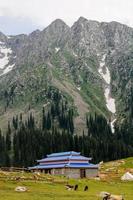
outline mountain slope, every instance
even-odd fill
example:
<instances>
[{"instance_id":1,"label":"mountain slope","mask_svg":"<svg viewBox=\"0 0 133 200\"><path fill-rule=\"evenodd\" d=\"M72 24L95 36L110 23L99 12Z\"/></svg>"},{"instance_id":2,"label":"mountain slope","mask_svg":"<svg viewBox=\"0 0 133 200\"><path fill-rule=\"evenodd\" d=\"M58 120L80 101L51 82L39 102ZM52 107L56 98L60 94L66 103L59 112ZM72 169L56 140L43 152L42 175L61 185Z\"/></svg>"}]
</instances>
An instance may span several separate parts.
<instances>
[{"instance_id":1,"label":"mountain slope","mask_svg":"<svg viewBox=\"0 0 133 200\"><path fill-rule=\"evenodd\" d=\"M131 115L131 93L133 84L132 80L133 72L133 62L132 58L133 44L133 29L124 25L115 22L107 23L100 23L96 21L89 21L81 16L78 21L70 28L60 19L55 20L53 23L42 31L37 30L29 35L21 35L8 37L1 33L0 34L0 117L1 121L0 125L4 128L4 121L11 120L14 114L22 112L26 115L32 108L39 117L40 113L41 107L49 101L46 94L47 88L52 85L66 95L67 100L73 105L77 113L75 117L75 132L81 133L82 131L86 129L85 123L86 114L96 112L105 116L108 120L115 121L117 120L117 124L121 123Z\"/></svg>"}]
</instances>

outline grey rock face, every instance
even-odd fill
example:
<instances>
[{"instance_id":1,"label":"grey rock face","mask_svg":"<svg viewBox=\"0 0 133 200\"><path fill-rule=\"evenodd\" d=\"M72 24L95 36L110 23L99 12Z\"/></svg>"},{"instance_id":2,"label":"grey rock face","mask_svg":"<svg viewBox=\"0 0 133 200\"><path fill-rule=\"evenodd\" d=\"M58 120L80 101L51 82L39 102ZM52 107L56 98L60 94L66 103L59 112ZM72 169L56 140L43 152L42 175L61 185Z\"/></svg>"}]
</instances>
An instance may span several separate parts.
<instances>
[{"instance_id":1,"label":"grey rock face","mask_svg":"<svg viewBox=\"0 0 133 200\"><path fill-rule=\"evenodd\" d=\"M75 85L75 89L79 89L78 93L80 93L91 108L91 106L102 112L107 116L111 116L106 107L104 95L105 82L100 75L98 69L103 55L106 54L105 64L107 65L111 75L111 91L116 100L117 117L123 113L128 113L129 109L128 100L129 102L131 88L133 85L132 79L133 73L133 29L125 25L115 22L107 23L88 20L82 17L80 17L77 22L75 22L71 28L65 24L62 20L58 19L55 21L42 31L37 30L28 35L20 35L8 37L1 33L0 34L0 41L5 43L6 47L11 49L12 53L9 57L9 63L14 65L13 70L5 75L0 77L0 87L2 88L3 82L5 89L11 86L14 82L13 78L15 75L16 85L22 81L24 88L26 88L25 84L39 84L43 89L44 85L40 85L44 80L35 74L38 72L32 71L38 69L43 70L38 67L42 66L47 72L46 78L49 82L53 83L55 79L55 74L59 80L65 78L65 80L73 82ZM28 80L24 81L27 73L29 73ZM26 92L23 88L23 94ZM17 90L17 94L19 94L19 90Z\"/></svg>"},{"instance_id":2,"label":"grey rock face","mask_svg":"<svg viewBox=\"0 0 133 200\"><path fill-rule=\"evenodd\" d=\"M101 27L101 25L99 22L93 21L83 20L81 17L72 27L71 31L72 33L72 37L71 42L73 47L75 48L79 48L81 52L81 54L85 54L86 56L90 54L96 54L100 52L105 48L106 44L106 40L105 36Z\"/></svg>"}]
</instances>

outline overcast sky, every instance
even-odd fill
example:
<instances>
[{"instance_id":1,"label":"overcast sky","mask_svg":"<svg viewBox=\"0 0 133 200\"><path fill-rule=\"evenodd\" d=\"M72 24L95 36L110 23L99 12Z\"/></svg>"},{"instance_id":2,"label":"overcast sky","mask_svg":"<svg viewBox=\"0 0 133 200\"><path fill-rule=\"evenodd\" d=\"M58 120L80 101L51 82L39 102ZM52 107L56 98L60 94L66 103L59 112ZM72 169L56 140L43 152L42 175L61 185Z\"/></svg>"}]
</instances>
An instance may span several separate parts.
<instances>
[{"instance_id":1,"label":"overcast sky","mask_svg":"<svg viewBox=\"0 0 133 200\"><path fill-rule=\"evenodd\" d=\"M70 26L81 16L85 17L85 18L94 20L103 21L117 21L128 25L133 27L133 0L0 0L0 30L6 34L10 34L29 33L36 29L42 29L49 25L52 21L58 18L62 19Z\"/></svg>"}]
</instances>

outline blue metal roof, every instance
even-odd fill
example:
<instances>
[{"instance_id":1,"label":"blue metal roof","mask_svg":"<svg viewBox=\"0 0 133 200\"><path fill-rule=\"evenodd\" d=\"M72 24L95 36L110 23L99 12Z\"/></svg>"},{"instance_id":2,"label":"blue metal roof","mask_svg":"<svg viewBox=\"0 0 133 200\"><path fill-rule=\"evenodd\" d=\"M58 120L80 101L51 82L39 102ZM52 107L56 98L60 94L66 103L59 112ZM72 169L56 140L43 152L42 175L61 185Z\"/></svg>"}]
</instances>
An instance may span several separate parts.
<instances>
[{"instance_id":1,"label":"blue metal roof","mask_svg":"<svg viewBox=\"0 0 133 200\"><path fill-rule=\"evenodd\" d=\"M67 156L72 155L80 155L80 152L70 151L68 152L64 152L56 153L48 154L47 157L55 157L64 156L69 155Z\"/></svg>"},{"instance_id":2,"label":"blue metal roof","mask_svg":"<svg viewBox=\"0 0 133 200\"><path fill-rule=\"evenodd\" d=\"M91 158L86 158L88 157L81 156L79 152L69 151L71 152L52 153L54 154L47 155L47 158L45 158L36 161L40 163L40 164L34 167L30 167L29 169L43 169L62 168L66 167L73 168L98 168L97 165L92 165L94 164L89 163L89 160L91 160Z\"/></svg>"},{"instance_id":3,"label":"blue metal roof","mask_svg":"<svg viewBox=\"0 0 133 200\"><path fill-rule=\"evenodd\" d=\"M75 164L70 163L66 164L57 164L51 165L53 164L47 165L38 165L33 167L29 167L30 170L35 169L47 169L62 168L98 168L98 165L90 164L91 163L87 164L81 164L79 163Z\"/></svg>"},{"instance_id":4,"label":"blue metal roof","mask_svg":"<svg viewBox=\"0 0 133 200\"><path fill-rule=\"evenodd\" d=\"M53 161L64 160L71 160L69 159L73 160L77 159L75 160L82 160L80 161L84 160L88 161L92 159L90 158L89 158L79 155L80 156L76 155L78 156L72 155L68 156L64 156L52 157L44 158L40 160L37 160L37 162Z\"/></svg>"},{"instance_id":5,"label":"blue metal roof","mask_svg":"<svg viewBox=\"0 0 133 200\"><path fill-rule=\"evenodd\" d=\"M67 167L72 168L97 168L100 166L96 165L90 163L88 164L76 163L72 164L74 163L71 163L67 165L69 166Z\"/></svg>"},{"instance_id":6,"label":"blue metal roof","mask_svg":"<svg viewBox=\"0 0 133 200\"><path fill-rule=\"evenodd\" d=\"M30 170L35 169L47 169L60 168L64 168L66 166L63 164L59 165L38 165L33 167L29 167Z\"/></svg>"}]
</instances>

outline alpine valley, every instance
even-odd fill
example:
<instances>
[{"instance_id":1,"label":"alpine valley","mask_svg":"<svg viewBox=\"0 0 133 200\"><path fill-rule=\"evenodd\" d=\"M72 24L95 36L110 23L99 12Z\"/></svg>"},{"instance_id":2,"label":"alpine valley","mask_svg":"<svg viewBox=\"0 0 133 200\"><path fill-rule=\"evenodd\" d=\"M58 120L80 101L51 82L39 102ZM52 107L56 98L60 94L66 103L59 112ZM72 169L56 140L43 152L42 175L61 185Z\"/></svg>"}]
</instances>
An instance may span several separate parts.
<instances>
[{"instance_id":1,"label":"alpine valley","mask_svg":"<svg viewBox=\"0 0 133 200\"><path fill-rule=\"evenodd\" d=\"M116 22L109 22L111 23L92 21L81 17L70 27L59 18L42 31L37 30L28 35L23 34L14 36L7 36L0 32L0 124L2 135L11 132L15 133L16 138L18 129L22 128L22 121L25 126L35 126L37 130L42 127L43 130L48 130L49 134L53 132L66 130L76 138L85 137L93 138L92 150L96 139L102 141L100 133L107 141L112 141L112 149L113 149L114 139L117 140L115 146L119 146L124 153L116 153L111 157L107 157L114 150L109 152L106 156L104 151L100 159L96 159L97 152L92 153L96 161L103 159L115 159L122 157L131 156L133 153L133 28L127 26ZM32 157L30 164L32 164L35 158L41 156L41 153ZM75 146L75 150L82 150L80 142L79 147ZM89 151L84 149L84 154L91 154ZM28 161L24 161L23 165L29 165ZM59 150L57 149L51 149L51 152ZM103 148L99 146L96 151ZM8 151L11 151L11 147L9 147ZM46 152L50 153L48 148ZM16 160L19 160L17 156Z\"/></svg>"}]
</instances>

